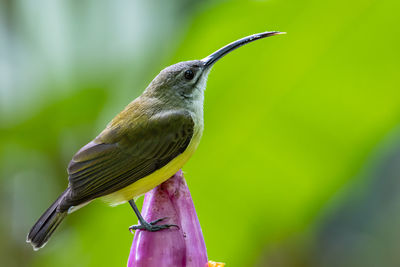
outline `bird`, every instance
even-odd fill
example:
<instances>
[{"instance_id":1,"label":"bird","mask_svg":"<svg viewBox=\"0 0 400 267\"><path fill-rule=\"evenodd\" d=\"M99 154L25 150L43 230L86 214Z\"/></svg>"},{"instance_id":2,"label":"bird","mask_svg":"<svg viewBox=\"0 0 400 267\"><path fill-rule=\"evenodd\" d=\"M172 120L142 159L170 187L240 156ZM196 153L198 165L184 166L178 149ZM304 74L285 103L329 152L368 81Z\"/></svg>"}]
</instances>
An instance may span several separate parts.
<instances>
[{"instance_id":1,"label":"bird","mask_svg":"<svg viewBox=\"0 0 400 267\"><path fill-rule=\"evenodd\" d=\"M131 230L141 229L154 232L174 226L170 224L158 225L164 218L149 222L145 221L135 203L135 199L165 181L178 171L184 165L197 149L203 132L204 125L203 112L204 94L208 76L213 65L224 56L239 47L259 39L284 33L276 31L270 31L251 35L235 41L225 46L203 59L180 62L165 68L155 77L141 95L128 104L119 114L115 116L102 132L90 142L81 148L72 158L67 168L68 176L68 186L65 190L43 214L37 221L28 233L26 241L32 245L35 251L45 246L50 237L66 216L88 204L93 200L99 198L112 205L116 205L129 202L140 223L129 228Z\"/></svg>"}]
</instances>

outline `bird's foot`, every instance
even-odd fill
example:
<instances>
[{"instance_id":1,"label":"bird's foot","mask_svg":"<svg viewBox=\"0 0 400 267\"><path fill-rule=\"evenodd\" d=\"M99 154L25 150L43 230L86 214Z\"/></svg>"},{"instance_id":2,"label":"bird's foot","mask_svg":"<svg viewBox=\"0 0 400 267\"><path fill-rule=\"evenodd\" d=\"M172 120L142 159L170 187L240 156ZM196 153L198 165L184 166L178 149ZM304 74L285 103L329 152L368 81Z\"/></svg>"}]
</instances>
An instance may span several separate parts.
<instances>
[{"instance_id":1,"label":"bird's foot","mask_svg":"<svg viewBox=\"0 0 400 267\"><path fill-rule=\"evenodd\" d=\"M129 227L129 231L132 233L136 230L146 230L152 232L154 232L165 229L169 229L171 227L175 227L179 229L180 229L178 225L173 224L155 225L157 223L161 221L166 219L168 217L163 217L165 218L158 219L148 223L149 222L145 222L139 225L133 225Z\"/></svg>"}]
</instances>

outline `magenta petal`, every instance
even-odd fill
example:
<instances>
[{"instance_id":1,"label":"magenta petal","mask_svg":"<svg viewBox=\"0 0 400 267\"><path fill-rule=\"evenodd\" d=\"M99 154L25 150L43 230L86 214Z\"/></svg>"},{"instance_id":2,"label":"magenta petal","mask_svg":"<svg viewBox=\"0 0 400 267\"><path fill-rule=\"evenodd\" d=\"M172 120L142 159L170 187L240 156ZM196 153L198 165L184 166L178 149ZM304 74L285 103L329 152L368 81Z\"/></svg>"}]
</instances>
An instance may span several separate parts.
<instances>
[{"instance_id":1,"label":"magenta petal","mask_svg":"<svg viewBox=\"0 0 400 267\"><path fill-rule=\"evenodd\" d=\"M165 217L169 217L158 224L177 224L180 228L173 227L169 229L156 232L151 232L139 230L135 233L128 261L128 267L168 267L173 266L178 267L182 266L199 267L204 267L207 262L207 258L206 247L199 222L190 193L181 171L179 171L172 177L146 194L143 202L142 214L146 221L151 221Z\"/></svg>"}]
</instances>

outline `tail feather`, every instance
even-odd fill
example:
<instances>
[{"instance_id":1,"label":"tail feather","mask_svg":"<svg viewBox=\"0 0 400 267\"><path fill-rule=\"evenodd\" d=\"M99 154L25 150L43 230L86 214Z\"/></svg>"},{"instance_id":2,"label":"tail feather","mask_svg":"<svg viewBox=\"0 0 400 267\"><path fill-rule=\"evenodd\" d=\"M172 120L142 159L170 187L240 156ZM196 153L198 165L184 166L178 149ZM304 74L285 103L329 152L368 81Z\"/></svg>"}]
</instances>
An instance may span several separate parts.
<instances>
[{"instance_id":1,"label":"tail feather","mask_svg":"<svg viewBox=\"0 0 400 267\"><path fill-rule=\"evenodd\" d=\"M67 211L61 212L57 209L67 193L69 188L62 193L54 203L50 206L38 220L32 228L29 233L27 237L27 242L32 244L34 250L37 250L41 248L45 245L52 234L59 224L60 224L67 214Z\"/></svg>"}]
</instances>

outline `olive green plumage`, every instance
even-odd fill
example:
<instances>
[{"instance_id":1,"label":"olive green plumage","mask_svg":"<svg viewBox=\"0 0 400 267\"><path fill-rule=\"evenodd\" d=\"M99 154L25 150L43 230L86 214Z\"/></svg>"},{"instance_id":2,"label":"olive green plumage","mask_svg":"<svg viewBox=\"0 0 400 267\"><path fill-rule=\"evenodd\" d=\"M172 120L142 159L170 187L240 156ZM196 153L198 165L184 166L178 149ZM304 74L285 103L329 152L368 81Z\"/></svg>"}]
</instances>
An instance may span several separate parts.
<instances>
[{"instance_id":1,"label":"olive green plumage","mask_svg":"<svg viewBox=\"0 0 400 267\"><path fill-rule=\"evenodd\" d=\"M205 83L208 72L204 73L199 70L205 64L200 61L190 61L179 63L166 68L151 82L142 95L133 101L110 122L105 129L93 140L79 150L73 157L68 167L68 188L44 214L33 227L26 239L37 249L45 244L53 231L68 213L96 198L102 197L118 191L155 172L185 151L192 139L195 129L202 131L203 127L203 96ZM190 79L184 76L187 69L196 74Z\"/></svg>"},{"instance_id":2,"label":"olive green plumage","mask_svg":"<svg viewBox=\"0 0 400 267\"><path fill-rule=\"evenodd\" d=\"M195 92L197 83L201 76L197 74L197 80L189 80L184 77L184 71L189 69L197 72L201 65L201 61L190 61L176 64L165 69L154 79L142 95L132 102L108 124L105 130L91 142L85 146L74 155L68 167L69 181L69 191L58 209L65 212L72 206L76 206L98 197L104 196L119 190L146 176L165 165L186 149L193 135L196 118L204 114L195 114L196 110L191 107L200 95L202 100L202 92Z\"/></svg>"},{"instance_id":3,"label":"olive green plumage","mask_svg":"<svg viewBox=\"0 0 400 267\"><path fill-rule=\"evenodd\" d=\"M60 207L60 211L64 211L72 206L76 206L94 198L101 197L119 190L162 167L186 149L192 137L194 128L194 122L189 112L182 110L176 110L161 113L146 119L136 119L134 130L124 132L117 127L104 132L78 152L73 158L68 168L70 190Z\"/></svg>"}]
</instances>

